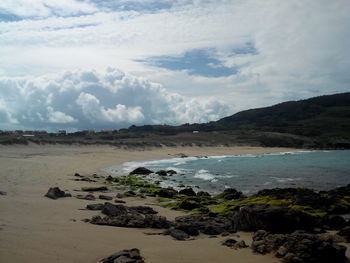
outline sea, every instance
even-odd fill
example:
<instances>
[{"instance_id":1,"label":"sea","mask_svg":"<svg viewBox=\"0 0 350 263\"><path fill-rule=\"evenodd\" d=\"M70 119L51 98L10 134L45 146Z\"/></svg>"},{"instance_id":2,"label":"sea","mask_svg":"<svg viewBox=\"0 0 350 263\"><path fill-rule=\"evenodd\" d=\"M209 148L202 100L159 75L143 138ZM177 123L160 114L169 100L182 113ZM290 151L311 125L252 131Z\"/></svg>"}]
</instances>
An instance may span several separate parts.
<instances>
[{"instance_id":1,"label":"sea","mask_svg":"<svg viewBox=\"0 0 350 263\"><path fill-rule=\"evenodd\" d=\"M119 176L126 175L135 168L142 166L154 171L163 170L174 170L178 173L176 175L163 177L155 174L151 174L145 178L151 181L160 181L161 187L166 187L170 186L178 190L184 187L191 187L196 191L206 191L212 194L220 193L227 188L234 188L248 195L256 193L260 190L269 188L304 187L312 188L316 190L326 190L345 185L350 184L350 150L334 150L330 151L306 151L286 152L266 154L250 154L230 156L213 156L197 157L175 158L148 161L132 162L128 162L121 165L109 167L102 169L114 176Z\"/></svg>"}]
</instances>

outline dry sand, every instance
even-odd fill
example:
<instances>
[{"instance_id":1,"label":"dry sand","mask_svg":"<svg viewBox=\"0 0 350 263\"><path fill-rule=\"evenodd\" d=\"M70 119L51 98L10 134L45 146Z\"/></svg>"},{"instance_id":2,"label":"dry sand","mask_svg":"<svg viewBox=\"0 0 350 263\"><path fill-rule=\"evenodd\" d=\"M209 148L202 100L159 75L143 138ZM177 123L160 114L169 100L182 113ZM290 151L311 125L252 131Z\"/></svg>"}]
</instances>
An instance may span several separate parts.
<instances>
[{"instance_id":1,"label":"dry sand","mask_svg":"<svg viewBox=\"0 0 350 263\"><path fill-rule=\"evenodd\" d=\"M270 255L262 256L253 254L249 248L245 249L235 250L219 245L224 237L214 238L201 237L193 241L176 241L168 236L148 236L143 233L153 231L148 229L132 229L94 225L82 222L81 219L90 218L98 212L82 210L90 201L77 199L73 197L52 200L43 196L47 191L49 187L57 186L75 195L80 193L73 191L91 183L73 181L73 174L77 172L83 175L96 173L101 174L100 168L118 164L128 161L137 160L168 158L178 153L183 153L189 155L227 155L289 151L292 149L274 148L240 147L212 147L208 148L200 147L166 148L147 150L127 150L104 146L44 146L31 145L27 146L0 146L0 190L8 193L4 196L0 195L0 262L6 263L19 262L67 262L96 262L100 259L122 249L139 248L147 263L214 262L228 263L235 262L257 262L262 263L267 262L271 263L280 261ZM141 204L153 202L156 210L171 219L183 213L166 209L156 206L153 200L139 200L132 198L126 198L128 204ZM250 243L251 233L239 233L243 239Z\"/></svg>"}]
</instances>

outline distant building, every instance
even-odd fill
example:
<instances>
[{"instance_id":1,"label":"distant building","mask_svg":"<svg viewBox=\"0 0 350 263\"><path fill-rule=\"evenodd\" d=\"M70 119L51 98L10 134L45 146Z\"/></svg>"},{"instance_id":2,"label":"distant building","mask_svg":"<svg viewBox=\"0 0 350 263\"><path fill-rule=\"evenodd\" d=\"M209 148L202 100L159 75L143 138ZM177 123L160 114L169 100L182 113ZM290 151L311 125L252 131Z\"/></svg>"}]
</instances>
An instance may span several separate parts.
<instances>
[{"instance_id":1,"label":"distant building","mask_svg":"<svg viewBox=\"0 0 350 263\"><path fill-rule=\"evenodd\" d=\"M67 134L66 130L59 130L58 133L58 135L66 135Z\"/></svg>"}]
</instances>

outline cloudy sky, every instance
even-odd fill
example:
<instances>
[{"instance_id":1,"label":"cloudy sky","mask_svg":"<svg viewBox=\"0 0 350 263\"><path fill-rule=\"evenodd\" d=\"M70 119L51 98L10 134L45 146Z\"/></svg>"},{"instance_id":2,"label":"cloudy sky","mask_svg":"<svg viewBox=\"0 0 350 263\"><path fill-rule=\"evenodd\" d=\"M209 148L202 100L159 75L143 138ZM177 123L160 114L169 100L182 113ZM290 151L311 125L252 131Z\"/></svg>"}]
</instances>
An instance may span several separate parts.
<instances>
[{"instance_id":1,"label":"cloudy sky","mask_svg":"<svg viewBox=\"0 0 350 263\"><path fill-rule=\"evenodd\" d=\"M302 99L319 95L350 91L350 1L342 0L136 0L0 0L0 129L45 129L53 131L60 129L74 130L87 129L116 129L136 124L172 124L204 122L218 119L244 109L266 106L288 100Z\"/></svg>"}]
</instances>

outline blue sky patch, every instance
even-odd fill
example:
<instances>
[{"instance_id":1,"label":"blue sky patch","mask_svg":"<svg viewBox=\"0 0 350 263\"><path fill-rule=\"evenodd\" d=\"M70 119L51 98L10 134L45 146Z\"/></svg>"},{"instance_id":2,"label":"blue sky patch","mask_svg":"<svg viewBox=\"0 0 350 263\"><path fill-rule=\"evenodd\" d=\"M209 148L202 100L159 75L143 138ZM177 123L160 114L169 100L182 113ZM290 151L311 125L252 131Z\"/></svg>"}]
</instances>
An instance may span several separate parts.
<instances>
[{"instance_id":1,"label":"blue sky patch","mask_svg":"<svg viewBox=\"0 0 350 263\"><path fill-rule=\"evenodd\" d=\"M20 17L13 14L8 13L4 12L3 13L0 9L0 22L10 22L22 20L22 18L20 18Z\"/></svg>"},{"instance_id":2,"label":"blue sky patch","mask_svg":"<svg viewBox=\"0 0 350 263\"><path fill-rule=\"evenodd\" d=\"M199 75L207 77L220 77L229 76L237 73L238 69L236 68L231 68L223 66L219 60L212 57L208 54L208 50L194 50L187 52L182 56L177 57L173 56L166 56L152 57L148 59L139 61L144 62L150 65L177 71L184 70L188 70L190 75Z\"/></svg>"},{"instance_id":3,"label":"blue sky patch","mask_svg":"<svg viewBox=\"0 0 350 263\"><path fill-rule=\"evenodd\" d=\"M91 2L95 3L97 6L107 8L116 11L155 11L163 9L168 9L172 7L172 4L165 2L156 2L158 1L150 2L126 1L121 1L123 2L112 0L92 0Z\"/></svg>"}]
</instances>

